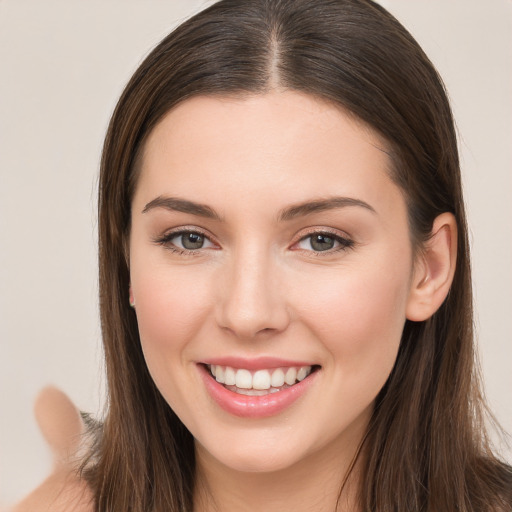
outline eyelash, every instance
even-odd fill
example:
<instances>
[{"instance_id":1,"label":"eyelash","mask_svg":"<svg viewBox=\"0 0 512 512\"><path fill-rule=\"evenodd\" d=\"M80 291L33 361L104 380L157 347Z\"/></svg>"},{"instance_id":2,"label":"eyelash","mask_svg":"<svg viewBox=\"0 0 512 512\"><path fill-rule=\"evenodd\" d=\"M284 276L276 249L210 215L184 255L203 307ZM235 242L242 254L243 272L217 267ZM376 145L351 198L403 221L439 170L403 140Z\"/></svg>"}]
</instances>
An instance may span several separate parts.
<instances>
[{"instance_id":1,"label":"eyelash","mask_svg":"<svg viewBox=\"0 0 512 512\"><path fill-rule=\"evenodd\" d=\"M355 242L349 238L341 235L337 232L331 231L327 229L316 229L304 234L298 241L294 243L292 247L314 236L324 236L332 239L340 245L336 248L330 249L323 251L318 251L303 249L294 249L306 252L315 257L321 257L325 255L330 255L342 251L346 251L354 248ZM195 234L200 236L214 244L207 234L199 230L190 228L191 229L181 229L167 233L153 240L157 244L163 246L168 250L179 255L192 256L199 255L203 247L196 249L187 249L178 247L170 242L175 238L188 234Z\"/></svg>"},{"instance_id":2,"label":"eyelash","mask_svg":"<svg viewBox=\"0 0 512 512\"><path fill-rule=\"evenodd\" d=\"M191 229L184 229L182 228L176 231L172 231L167 233L162 236L155 239L154 242L164 247L168 250L179 255L192 256L199 255L199 251L204 248L194 249L187 249L178 247L171 243L172 239L188 234L193 234L198 235L202 237L206 240L213 244L209 236L205 233L199 230L190 228Z\"/></svg>"},{"instance_id":3,"label":"eyelash","mask_svg":"<svg viewBox=\"0 0 512 512\"><path fill-rule=\"evenodd\" d=\"M314 236L322 236L333 239L340 245L335 248L322 251L318 251L303 249L295 249L304 251L315 257L321 257L331 255L342 251L346 251L354 248L355 242L346 236L342 236L339 232L330 230L325 228L323 229L313 229L305 234L296 242L292 246L296 246L303 241Z\"/></svg>"}]
</instances>

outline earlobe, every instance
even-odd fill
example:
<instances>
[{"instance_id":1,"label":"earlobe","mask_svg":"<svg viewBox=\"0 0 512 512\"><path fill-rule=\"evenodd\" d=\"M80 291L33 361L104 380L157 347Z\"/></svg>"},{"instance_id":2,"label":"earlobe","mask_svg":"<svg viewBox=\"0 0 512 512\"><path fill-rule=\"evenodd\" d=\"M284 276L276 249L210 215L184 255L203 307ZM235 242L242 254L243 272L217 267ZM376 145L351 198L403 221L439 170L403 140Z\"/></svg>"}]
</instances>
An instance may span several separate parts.
<instances>
[{"instance_id":1,"label":"earlobe","mask_svg":"<svg viewBox=\"0 0 512 512\"><path fill-rule=\"evenodd\" d=\"M414 321L423 321L432 316L443 303L451 287L455 271L457 255L457 227L455 217L450 213L446 212L438 216L434 221L431 235L416 262L406 313L407 319Z\"/></svg>"},{"instance_id":2,"label":"earlobe","mask_svg":"<svg viewBox=\"0 0 512 512\"><path fill-rule=\"evenodd\" d=\"M133 294L132 288L130 284L129 289L129 303L132 308L135 308L135 300Z\"/></svg>"}]
</instances>

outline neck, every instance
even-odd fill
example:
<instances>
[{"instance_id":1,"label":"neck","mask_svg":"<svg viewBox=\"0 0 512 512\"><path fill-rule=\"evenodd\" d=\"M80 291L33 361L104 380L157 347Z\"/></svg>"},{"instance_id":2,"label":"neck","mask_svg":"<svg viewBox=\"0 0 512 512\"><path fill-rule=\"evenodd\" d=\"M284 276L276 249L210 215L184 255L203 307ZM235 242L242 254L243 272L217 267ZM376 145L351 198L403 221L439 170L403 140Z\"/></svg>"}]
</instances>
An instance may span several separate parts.
<instances>
[{"instance_id":1,"label":"neck","mask_svg":"<svg viewBox=\"0 0 512 512\"><path fill-rule=\"evenodd\" d=\"M344 438L328 445L308 457L285 469L269 472L241 472L225 466L200 447L196 447L197 473L194 512L281 512L288 509L297 512L358 512L357 496L360 480L360 469L364 455L363 451L358 455L361 436L356 439Z\"/></svg>"}]
</instances>

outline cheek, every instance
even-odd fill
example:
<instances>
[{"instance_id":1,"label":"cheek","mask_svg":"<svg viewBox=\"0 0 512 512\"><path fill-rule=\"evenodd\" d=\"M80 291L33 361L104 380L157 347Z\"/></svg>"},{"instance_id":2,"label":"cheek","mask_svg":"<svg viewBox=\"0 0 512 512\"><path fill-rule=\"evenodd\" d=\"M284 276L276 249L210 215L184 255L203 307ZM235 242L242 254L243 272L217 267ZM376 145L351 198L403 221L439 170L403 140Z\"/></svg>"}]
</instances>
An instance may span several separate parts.
<instances>
[{"instance_id":1,"label":"cheek","mask_svg":"<svg viewBox=\"0 0 512 512\"><path fill-rule=\"evenodd\" d=\"M171 272L165 266L157 267L139 274L136 270L132 272L132 287L136 300L136 312L142 346L147 363L152 374L156 368L162 367L162 372L186 356L186 349L190 341L196 337L198 330L203 328L210 309L210 292L206 282L199 277L197 270L187 269L187 271Z\"/></svg>"},{"instance_id":2,"label":"cheek","mask_svg":"<svg viewBox=\"0 0 512 512\"><path fill-rule=\"evenodd\" d=\"M195 366L192 362L191 351L194 345L193 340L198 337L198 331L204 328L210 309L210 292L205 282L199 281L197 271L171 272L163 265L160 270L156 268L149 272L146 268L139 276L136 271L132 273L132 285L136 299L136 312L142 349L149 372L156 386L175 413L190 427L194 426L195 416L190 414L190 403L199 403L201 398L196 388L182 385L195 377Z\"/></svg>"},{"instance_id":3,"label":"cheek","mask_svg":"<svg viewBox=\"0 0 512 512\"><path fill-rule=\"evenodd\" d=\"M341 270L337 279L316 280L308 284L302 283L302 287L306 286L310 291L301 306L310 330L314 331L330 354L330 363L338 369L335 373L345 384L350 381L372 383L380 389L393 367L399 345L404 324L408 290L408 282L405 277L382 272L377 267L374 271L353 269L348 272Z\"/></svg>"}]
</instances>

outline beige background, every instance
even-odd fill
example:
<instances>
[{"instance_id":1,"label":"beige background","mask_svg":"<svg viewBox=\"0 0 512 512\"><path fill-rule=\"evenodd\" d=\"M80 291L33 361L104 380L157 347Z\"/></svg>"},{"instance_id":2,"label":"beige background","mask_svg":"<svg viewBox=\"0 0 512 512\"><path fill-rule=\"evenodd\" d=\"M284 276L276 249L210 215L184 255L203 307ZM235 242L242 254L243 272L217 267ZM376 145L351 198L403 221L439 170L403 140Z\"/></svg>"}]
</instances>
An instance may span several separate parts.
<instances>
[{"instance_id":1,"label":"beige background","mask_svg":"<svg viewBox=\"0 0 512 512\"><path fill-rule=\"evenodd\" d=\"M0 441L0 506L12 502L39 482L49 469L49 456L32 417L32 404L37 391L49 382L65 390L82 409L95 412L101 409L103 389L97 304L96 261L96 180L101 144L108 119L121 89L144 55L178 22L204 5L203 0L59 0L0 0ZM511 0L388 0L382 2L412 31L441 72L451 96L460 134L465 189L471 225L480 350L488 398L498 419L512 433L512 264L512 72L512 4Z\"/></svg>"}]
</instances>

